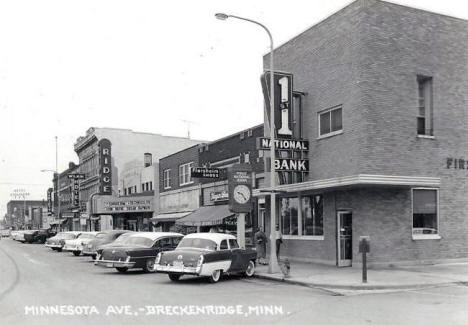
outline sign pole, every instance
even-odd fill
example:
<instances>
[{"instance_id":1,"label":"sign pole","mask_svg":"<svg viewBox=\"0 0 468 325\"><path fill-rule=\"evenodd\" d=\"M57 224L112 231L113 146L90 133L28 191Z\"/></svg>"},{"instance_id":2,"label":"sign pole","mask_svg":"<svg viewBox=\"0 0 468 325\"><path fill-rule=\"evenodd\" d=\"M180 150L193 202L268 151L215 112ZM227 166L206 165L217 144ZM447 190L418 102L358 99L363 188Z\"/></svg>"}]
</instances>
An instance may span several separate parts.
<instances>
[{"instance_id":1,"label":"sign pole","mask_svg":"<svg viewBox=\"0 0 468 325\"><path fill-rule=\"evenodd\" d=\"M244 213L239 213L237 219L237 239L238 243L241 248L245 249L245 222L246 214Z\"/></svg>"}]
</instances>

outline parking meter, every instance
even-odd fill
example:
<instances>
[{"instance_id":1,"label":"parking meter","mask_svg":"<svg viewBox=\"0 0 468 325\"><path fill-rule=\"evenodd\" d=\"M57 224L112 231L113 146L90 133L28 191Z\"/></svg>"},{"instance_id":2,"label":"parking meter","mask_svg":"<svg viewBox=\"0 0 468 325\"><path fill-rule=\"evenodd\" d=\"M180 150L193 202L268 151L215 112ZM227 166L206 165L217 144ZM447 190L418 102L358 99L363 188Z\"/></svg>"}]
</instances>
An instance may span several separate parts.
<instances>
[{"instance_id":1,"label":"parking meter","mask_svg":"<svg viewBox=\"0 0 468 325\"><path fill-rule=\"evenodd\" d=\"M360 236L359 241L359 252L362 253L362 281L363 283L367 283L367 263L366 254L370 252L370 236Z\"/></svg>"}]
</instances>

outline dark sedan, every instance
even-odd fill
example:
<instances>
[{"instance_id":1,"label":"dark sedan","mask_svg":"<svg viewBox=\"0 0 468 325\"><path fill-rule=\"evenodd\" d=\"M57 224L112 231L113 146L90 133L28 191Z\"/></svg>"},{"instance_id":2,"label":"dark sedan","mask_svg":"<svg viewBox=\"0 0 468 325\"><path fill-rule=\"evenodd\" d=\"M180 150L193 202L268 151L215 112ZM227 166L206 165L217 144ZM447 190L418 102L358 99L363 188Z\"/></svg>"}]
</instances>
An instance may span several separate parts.
<instances>
[{"instance_id":1,"label":"dark sedan","mask_svg":"<svg viewBox=\"0 0 468 325\"><path fill-rule=\"evenodd\" d=\"M147 272L154 272L154 266L155 258L158 252L172 250L177 246L183 235L178 233L162 232L138 232L129 236L123 241L122 246L117 246L104 248L101 254L98 254L95 261L95 265L111 268L115 268L121 273L125 272L129 269L136 268L140 268Z\"/></svg>"},{"instance_id":2,"label":"dark sedan","mask_svg":"<svg viewBox=\"0 0 468 325\"><path fill-rule=\"evenodd\" d=\"M24 237L25 242L30 243L34 243L36 242L44 244L48 238L52 237L56 235L56 233L51 231L50 229L41 229L32 231L28 232L25 232Z\"/></svg>"},{"instance_id":3,"label":"dark sedan","mask_svg":"<svg viewBox=\"0 0 468 325\"><path fill-rule=\"evenodd\" d=\"M98 234L95 239L91 240L88 244L86 244L83 248L82 254L84 255L91 256L94 260L96 257L98 248L104 245L114 242L124 234L130 234L131 232L127 230L112 230L104 232ZM126 236L122 237L123 240Z\"/></svg>"},{"instance_id":4,"label":"dark sedan","mask_svg":"<svg viewBox=\"0 0 468 325\"><path fill-rule=\"evenodd\" d=\"M196 233L185 236L174 251L161 253L156 257L155 266L155 271L162 273L167 273L172 281L178 281L182 275L193 275L207 277L212 283L218 282L222 274L243 274L249 277L253 276L255 271L255 263L257 252L251 249L244 249L240 248L235 237L229 234L217 233Z\"/></svg>"}]
</instances>

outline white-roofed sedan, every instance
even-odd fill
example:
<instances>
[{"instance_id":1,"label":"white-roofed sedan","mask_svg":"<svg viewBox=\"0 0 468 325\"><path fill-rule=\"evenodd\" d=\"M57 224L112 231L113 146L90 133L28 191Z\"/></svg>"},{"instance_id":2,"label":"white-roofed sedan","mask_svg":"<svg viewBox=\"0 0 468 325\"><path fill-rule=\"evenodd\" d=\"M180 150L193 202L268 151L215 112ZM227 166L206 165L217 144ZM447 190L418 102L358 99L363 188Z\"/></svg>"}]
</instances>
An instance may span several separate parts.
<instances>
[{"instance_id":1,"label":"white-roofed sedan","mask_svg":"<svg viewBox=\"0 0 468 325\"><path fill-rule=\"evenodd\" d=\"M244 249L240 248L235 237L232 235L221 233L194 233L184 237L174 251L166 252L162 252L157 255L155 262L155 271L162 273L167 273L172 281L178 281L182 275L193 275L207 277L213 283L218 282L222 274L243 274L249 277L253 276L255 271L255 262L257 253L251 249Z\"/></svg>"}]
</instances>

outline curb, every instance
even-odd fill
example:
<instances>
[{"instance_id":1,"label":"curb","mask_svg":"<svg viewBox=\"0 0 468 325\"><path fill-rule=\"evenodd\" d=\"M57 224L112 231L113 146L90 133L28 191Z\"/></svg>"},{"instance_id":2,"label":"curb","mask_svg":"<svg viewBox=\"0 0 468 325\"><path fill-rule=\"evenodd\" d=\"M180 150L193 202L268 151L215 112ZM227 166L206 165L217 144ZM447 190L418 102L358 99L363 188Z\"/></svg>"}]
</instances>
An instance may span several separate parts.
<instances>
[{"instance_id":1,"label":"curb","mask_svg":"<svg viewBox=\"0 0 468 325\"><path fill-rule=\"evenodd\" d=\"M425 283L402 285L375 285L371 284L351 285L344 285L325 283L320 283L300 281L282 277L278 277L262 274L255 274L254 277L256 278L273 281L303 286L314 288L335 289L350 290L380 290L403 289L418 289L434 287L456 284L467 285L465 281L450 281L434 283Z\"/></svg>"}]
</instances>

